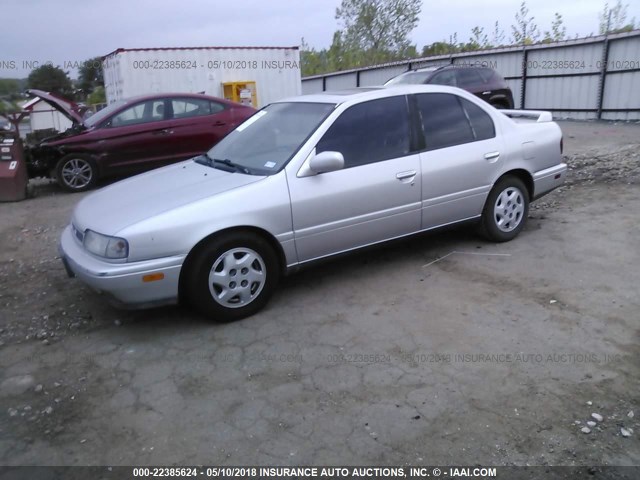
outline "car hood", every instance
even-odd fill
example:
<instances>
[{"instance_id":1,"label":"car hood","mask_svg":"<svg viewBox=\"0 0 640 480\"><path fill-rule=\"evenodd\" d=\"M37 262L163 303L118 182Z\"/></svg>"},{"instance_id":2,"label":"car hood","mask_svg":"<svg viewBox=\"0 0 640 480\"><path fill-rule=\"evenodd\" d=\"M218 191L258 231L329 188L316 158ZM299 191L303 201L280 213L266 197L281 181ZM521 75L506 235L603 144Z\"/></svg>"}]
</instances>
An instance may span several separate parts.
<instances>
[{"instance_id":1,"label":"car hood","mask_svg":"<svg viewBox=\"0 0 640 480\"><path fill-rule=\"evenodd\" d=\"M38 97L66 116L71 122L83 125L82 108L73 102L68 101L53 94L35 89L30 89L26 92L33 96Z\"/></svg>"},{"instance_id":2,"label":"car hood","mask_svg":"<svg viewBox=\"0 0 640 480\"><path fill-rule=\"evenodd\" d=\"M121 181L90 194L77 205L72 220L77 229L81 231L88 229L107 235L116 235L124 228L163 213L205 198L264 179L265 177L228 172L197 163L192 160L187 161L165 167Z\"/></svg>"}]
</instances>

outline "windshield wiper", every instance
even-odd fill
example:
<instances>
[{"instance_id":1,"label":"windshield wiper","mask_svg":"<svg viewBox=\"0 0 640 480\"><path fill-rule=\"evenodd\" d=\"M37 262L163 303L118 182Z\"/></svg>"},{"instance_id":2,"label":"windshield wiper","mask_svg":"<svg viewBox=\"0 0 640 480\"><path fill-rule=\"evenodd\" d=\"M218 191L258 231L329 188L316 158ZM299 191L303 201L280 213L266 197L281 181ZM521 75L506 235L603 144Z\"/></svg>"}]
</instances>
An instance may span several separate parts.
<instances>
[{"instance_id":1,"label":"windshield wiper","mask_svg":"<svg viewBox=\"0 0 640 480\"><path fill-rule=\"evenodd\" d=\"M241 165L235 163L228 159L218 159L210 157L208 153L204 153L201 158L203 158L204 162L197 160L195 160L199 163L205 164L211 167L216 168L216 164L220 163L236 171L247 174L251 174L249 169Z\"/></svg>"},{"instance_id":2,"label":"windshield wiper","mask_svg":"<svg viewBox=\"0 0 640 480\"><path fill-rule=\"evenodd\" d=\"M213 161L219 163L221 163L238 171L246 174L250 174L250 170L248 168L233 162L231 160L227 159L215 159L214 157Z\"/></svg>"}]
</instances>

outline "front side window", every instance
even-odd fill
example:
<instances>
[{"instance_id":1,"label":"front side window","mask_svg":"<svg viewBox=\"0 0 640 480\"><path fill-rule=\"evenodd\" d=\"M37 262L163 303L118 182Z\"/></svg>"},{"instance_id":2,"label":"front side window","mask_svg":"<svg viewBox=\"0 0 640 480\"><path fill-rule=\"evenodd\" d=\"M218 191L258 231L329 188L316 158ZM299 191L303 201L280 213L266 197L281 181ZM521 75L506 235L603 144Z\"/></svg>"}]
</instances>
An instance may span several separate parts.
<instances>
[{"instance_id":1,"label":"front side window","mask_svg":"<svg viewBox=\"0 0 640 480\"><path fill-rule=\"evenodd\" d=\"M165 118L164 113L164 100L160 99L161 100L151 100L139 103L126 109L112 117L110 124L111 127L119 127L151 122L163 120Z\"/></svg>"},{"instance_id":2,"label":"front side window","mask_svg":"<svg viewBox=\"0 0 640 480\"><path fill-rule=\"evenodd\" d=\"M408 155L410 151L410 133L407 101L405 96L395 96L366 102L352 106L342 113L325 134L316 147L316 153L327 151L336 151L343 154L346 168L372 163Z\"/></svg>"},{"instance_id":3,"label":"front side window","mask_svg":"<svg viewBox=\"0 0 640 480\"><path fill-rule=\"evenodd\" d=\"M429 77L432 73L432 71L413 71L411 72L407 72L397 76L390 80L385 83L385 86L399 85L412 84L422 84L426 82Z\"/></svg>"},{"instance_id":4,"label":"front side window","mask_svg":"<svg viewBox=\"0 0 640 480\"><path fill-rule=\"evenodd\" d=\"M446 70L436 74L428 83L435 84L451 86L456 86L456 78L454 70Z\"/></svg>"},{"instance_id":5,"label":"front side window","mask_svg":"<svg viewBox=\"0 0 640 480\"><path fill-rule=\"evenodd\" d=\"M427 150L432 150L492 138L496 135L493 122L489 115L476 105L465 99L452 94L436 93L415 95L421 121Z\"/></svg>"}]
</instances>

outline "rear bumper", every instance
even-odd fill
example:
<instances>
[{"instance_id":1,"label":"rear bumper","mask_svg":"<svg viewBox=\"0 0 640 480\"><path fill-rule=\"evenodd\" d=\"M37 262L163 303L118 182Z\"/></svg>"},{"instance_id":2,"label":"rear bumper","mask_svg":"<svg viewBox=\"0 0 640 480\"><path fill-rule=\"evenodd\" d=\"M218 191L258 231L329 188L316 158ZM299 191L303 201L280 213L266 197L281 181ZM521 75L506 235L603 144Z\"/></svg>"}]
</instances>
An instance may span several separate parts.
<instances>
[{"instance_id":1,"label":"rear bumper","mask_svg":"<svg viewBox=\"0 0 640 480\"><path fill-rule=\"evenodd\" d=\"M557 165L538 172L534 173L533 177L534 191L532 200L535 200L549 193L563 184L565 180L567 172L567 166L564 162Z\"/></svg>"},{"instance_id":2,"label":"rear bumper","mask_svg":"<svg viewBox=\"0 0 640 480\"><path fill-rule=\"evenodd\" d=\"M103 261L88 253L73 235L70 224L62 234L60 245L60 253L68 275L76 277L89 286L98 293L106 295L112 303L125 308L143 308L151 306L177 303L179 276L185 256L175 256L130 263L111 263ZM164 279L148 282L144 282L142 277L152 273L164 274Z\"/></svg>"}]
</instances>

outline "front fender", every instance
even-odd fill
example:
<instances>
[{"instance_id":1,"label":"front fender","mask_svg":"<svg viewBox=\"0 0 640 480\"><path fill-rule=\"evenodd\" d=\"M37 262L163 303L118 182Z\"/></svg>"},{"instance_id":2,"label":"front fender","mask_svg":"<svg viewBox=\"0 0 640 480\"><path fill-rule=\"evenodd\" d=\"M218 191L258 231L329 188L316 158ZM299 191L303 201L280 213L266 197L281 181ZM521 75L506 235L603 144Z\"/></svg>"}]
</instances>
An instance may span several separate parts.
<instances>
[{"instance_id":1,"label":"front fender","mask_svg":"<svg viewBox=\"0 0 640 480\"><path fill-rule=\"evenodd\" d=\"M236 228L255 228L265 231L279 242L284 253L287 266L297 262L294 241L289 193L284 170L263 180L231 190L167 211L124 228L115 235L124 238L129 242L129 261L138 261L175 255L186 255L202 240L221 231Z\"/></svg>"}]
</instances>

